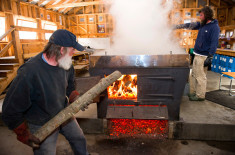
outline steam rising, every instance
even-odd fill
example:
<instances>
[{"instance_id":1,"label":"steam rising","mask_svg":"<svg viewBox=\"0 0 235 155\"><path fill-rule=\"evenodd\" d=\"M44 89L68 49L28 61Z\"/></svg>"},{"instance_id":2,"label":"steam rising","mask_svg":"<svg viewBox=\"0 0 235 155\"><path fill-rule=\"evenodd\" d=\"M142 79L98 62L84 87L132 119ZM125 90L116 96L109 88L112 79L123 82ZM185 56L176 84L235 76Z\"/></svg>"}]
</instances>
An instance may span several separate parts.
<instances>
[{"instance_id":1,"label":"steam rising","mask_svg":"<svg viewBox=\"0 0 235 155\"><path fill-rule=\"evenodd\" d=\"M157 55L170 54L170 50L174 54L181 54L185 53L183 49L180 48L177 41L176 42L170 26L168 16L170 11L172 7L172 0L169 0L163 5L161 0L113 0L111 5L110 12L114 19L114 29L113 44L111 45L111 49L106 50L108 55Z\"/></svg>"}]
</instances>

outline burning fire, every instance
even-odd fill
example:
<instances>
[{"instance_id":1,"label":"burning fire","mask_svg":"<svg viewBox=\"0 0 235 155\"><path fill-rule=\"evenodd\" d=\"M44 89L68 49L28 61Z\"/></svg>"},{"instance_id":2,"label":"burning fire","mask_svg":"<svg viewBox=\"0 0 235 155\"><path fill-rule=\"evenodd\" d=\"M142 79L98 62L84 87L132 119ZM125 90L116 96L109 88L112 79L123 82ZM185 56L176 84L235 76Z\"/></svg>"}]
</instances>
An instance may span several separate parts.
<instances>
[{"instance_id":1,"label":"burning fire","mask_svg":"<svg viewBox=\"0 0 235 155\"><path fill-rule=\"evenodd\" d=\"M137 99L137 75L122 75L120 78L107 88L108 92L108 98L113 99Z\"/></svg>"},{"instance_id":2,"label":"burning fire","mask_svg":"<svg viewBox=\"0 0 235 155\"><path fill-rule=\"evenodd\" d=\"M109 136L114 138L127 137L146 137L146 136L151 138L167 138L168 130L168 120L150 120L132 119L108 119L109 123L108 128L109 132Z\"/></svg>"}]
</instances>

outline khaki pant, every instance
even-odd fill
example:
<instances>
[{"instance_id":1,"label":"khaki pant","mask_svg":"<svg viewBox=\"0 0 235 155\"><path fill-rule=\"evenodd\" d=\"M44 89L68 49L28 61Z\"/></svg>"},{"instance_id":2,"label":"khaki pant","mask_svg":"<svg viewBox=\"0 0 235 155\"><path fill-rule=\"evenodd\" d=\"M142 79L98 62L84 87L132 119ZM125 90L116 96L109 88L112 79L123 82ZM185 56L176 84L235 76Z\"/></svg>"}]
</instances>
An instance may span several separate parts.
<instances>
[{"instance_id":1,"label":"khaki pant","mask_svg":"<svg viewBox=\"0 0 235 155\"><path fill-rule=\"evenodd\" d=\"M207 57L205 56L195 55L193 63L192 72L192 73L189 79L190 81L190 93L195 93L197 97L201 98L205 98L206 89L207 79L206 75L207 73L207 68L209 67L204 67L204 61L205 61Z\"/></svg>"}]
</instances>

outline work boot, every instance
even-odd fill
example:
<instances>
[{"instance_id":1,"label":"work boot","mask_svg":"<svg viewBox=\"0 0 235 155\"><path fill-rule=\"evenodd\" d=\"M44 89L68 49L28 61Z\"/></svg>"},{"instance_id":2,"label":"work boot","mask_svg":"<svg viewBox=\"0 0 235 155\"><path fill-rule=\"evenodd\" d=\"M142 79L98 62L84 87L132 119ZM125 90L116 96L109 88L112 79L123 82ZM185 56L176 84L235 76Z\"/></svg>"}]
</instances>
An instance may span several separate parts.
<instances>
[{"instance_id":1,"label":"work boot","mask_svg":"<svg viewBox=\"0 0 235 155\"><path fill-rule=\"evenodd\" d=\"M197 95L194 93L188 93L188 96L189 98L195 96Z\"/></svg>"},{"instance_id":2,"label":"work boot","mask_svg":"<svg viewBox=\"0 0 235 155\"><path fill-rule=\"evenodd\" d=\"M196 96L193 96L189 97L189 100L192 101L204 101L206 99L204 98L200 98L195 95Z\"/></svg>"}]
</instances>

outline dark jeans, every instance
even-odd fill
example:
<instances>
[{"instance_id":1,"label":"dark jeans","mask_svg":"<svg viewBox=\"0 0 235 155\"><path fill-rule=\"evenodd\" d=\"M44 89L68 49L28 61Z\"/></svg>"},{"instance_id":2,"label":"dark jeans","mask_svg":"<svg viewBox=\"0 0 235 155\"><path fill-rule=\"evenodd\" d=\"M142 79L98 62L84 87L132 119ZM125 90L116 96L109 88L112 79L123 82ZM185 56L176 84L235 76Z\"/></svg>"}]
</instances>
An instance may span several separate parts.
<instances>
[{"instance_id":1,"label":"dark jeans","mask_svg":"<svg viewBox=\"0 0 235 155\"><path fill-rule=\"evenodd\" d=\"M34 149L34 155L56 155L56 143L58 136L59 132L60 133L65 136L65 137L68 141L70 144L73 151L75 155L88 155L86 144L86 140L84 136L83 132L76 120L77 119L73 118L62 125L49 136L40 144L40 148L38 149ZM28 124L31 132L32 133L36 132L41 126L30 124Z\"/></svg>"}]
</instances>

